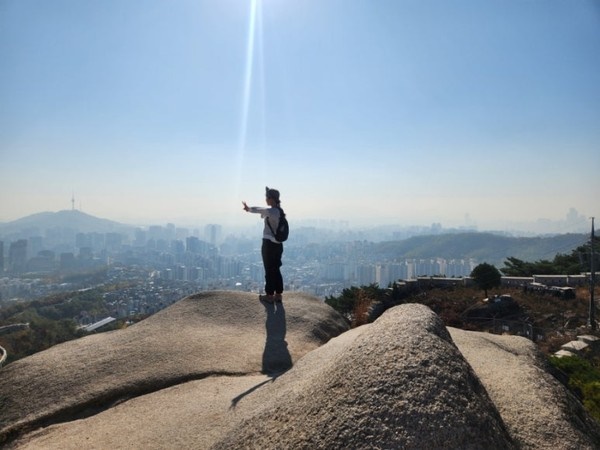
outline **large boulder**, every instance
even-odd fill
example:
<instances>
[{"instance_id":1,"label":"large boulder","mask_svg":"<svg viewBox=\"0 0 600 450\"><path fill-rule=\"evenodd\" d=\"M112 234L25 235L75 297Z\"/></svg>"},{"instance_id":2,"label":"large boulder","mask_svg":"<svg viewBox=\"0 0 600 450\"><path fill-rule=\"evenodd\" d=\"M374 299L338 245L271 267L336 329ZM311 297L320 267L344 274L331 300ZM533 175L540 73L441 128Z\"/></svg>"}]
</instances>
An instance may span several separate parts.
<instances>
[{"instance_id":1,"label":"large boulder","mask_svg":"<svg viewBox=\"0 0 600 450\"><path fill-rule=\"evenodd\" d=\"M521 338L445 328L438 317L425 306L412 304L398 306L385 312L375 323L346 331L345 321L316 298L289 293L283 306L262 305L248 294L221 292L189 297L173 307L129 329L87 338L97 348L111 344L113 359L121 351L132 358L136 344L145 349L150 364L146 366L132 359L128 371L109 364L107 355L97 361L89 348L86 384L73 375L71 388L66 380L59 382L71 400L65 400L56 388L57 380L37 380L26 371L40 364L74 366L73 352L89 346L68 343L24 360L13 372L1 372L0 403L6 434L22 432L18 439L7 442L9 448L29 449L182 448L207 449L355 448L456 449L565 448L600 449L600 426L550 373L544 358L533 343ZM135 391L118 397L111 393L112 404L100 403L99 410L83 412L79 409L92 394L126 387ZM159 330L173 354L155 357L145 346ZM31 405L25 405L20 377L29 377ZM72 404L72 413L51 414L53 403ZM21 414L6 412L6 398L23 409ZM32 420L36 407L46 411L47 422ZM20 428L10 428L9 414L22 418ZM193 334L190 350L173 349L179 345L184 347ZM147 391L136 391L138 383L145 384ZM127 366L127 357L114 359ZM167 371L162 365L181 365ZM59 369L60 380L69 371ZM180 372L194 374L186 378Z\"/></svg>"},{"instance_id":2,"label":"large boulder","mask_svg":"<svg viewBox=\"0 0 600 450\"><path fill-rule=\"evenodd\" d=\"M502 417L509 431L515 440L522 448L541 449L565 449L569 448L586 449L600 448L600 426L584 409L581 403L551 374L552 370L547 360L532 341L519 336L506 336L460 330L449 328L452 338L481 381Z\"/></svg>"},{"instance_id":3,"label":"large boulder","mask_svg":"<svg viewBox=\"0 0 600 450\"><path fill-rule=\"evenodd\" d=\"M217 375L234 376L265 373L272 376L288 369L302 356L349 328L346 321L332 309L316 298L299 293L286 294L285 303L278 306L260 303L257 296L246 293L220 291L202 293L188 297L149 318L126 329L94 335L65 343L5 366L0 374L0 444L25 431L57 422L62 422L94 414L125 400L190 381Z\"/></svg>"},{"instance_id":4,"label":"large boulder","mask_svg":"<svg viewBox=\"0 0 600 450\"><path fill-rule=\"evenodd\" d=\"M307 355L291 370L251 398L245 406L246 417L215 446L219 449L340 449L381 448L428 449L442 448L463 449L504 449L515 448L499 414L479 381L452 341L448 332L437 315L424 305L410 304L399 306L385 312L374 324L351 331Z\"/></svg>"}]
</instances>

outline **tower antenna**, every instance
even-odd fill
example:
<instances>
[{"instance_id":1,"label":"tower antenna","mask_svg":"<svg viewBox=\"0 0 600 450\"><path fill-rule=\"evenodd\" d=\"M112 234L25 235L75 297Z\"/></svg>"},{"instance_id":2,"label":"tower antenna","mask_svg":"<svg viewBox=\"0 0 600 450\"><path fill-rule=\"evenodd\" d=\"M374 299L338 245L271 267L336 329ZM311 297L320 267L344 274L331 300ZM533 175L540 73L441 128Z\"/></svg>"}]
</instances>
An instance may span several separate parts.
<instances>
[{"instance_id":1,"label":"tower antenna","mask_svg":"<svg viewBox=\"0 0 600 450\"><path fill-rule=\"evenodd\" d=\"M72 205L72 209L74 212L75 208L75 201L74 192L73 192L71 201Z\"/></svg>"}]
</instances>

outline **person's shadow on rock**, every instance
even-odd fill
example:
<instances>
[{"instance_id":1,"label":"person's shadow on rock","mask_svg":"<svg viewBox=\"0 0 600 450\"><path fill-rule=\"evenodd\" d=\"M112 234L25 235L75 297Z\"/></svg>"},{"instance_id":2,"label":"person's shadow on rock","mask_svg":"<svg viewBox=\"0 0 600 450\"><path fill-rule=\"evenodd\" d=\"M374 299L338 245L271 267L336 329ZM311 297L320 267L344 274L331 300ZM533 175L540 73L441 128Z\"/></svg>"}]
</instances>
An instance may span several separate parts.
<instances>
[{"instance_id":1,"label":"person's shadow on rock","mask_svg":"<svg viewBox=\"0 0 600 450\"><path fill-rule=\"evenodd\" d=\"M267 313L266 322L266 341L262 361L262 373L276 377L287 370L292 367L292 359L288 349L288 345L285 340L286 332L286 320L285 309L282 303L271 304L265 303L264 305Z\"/></svg>"},{"instance_id":2,"label":"person's shadow on rock","mask_svg":"<svg viewBox=\"0 0 600 450\"><path fill-rule=\"evenodd\" d=\"M267 314L266 323L266 341L262 361L262 372L270 377L232 399L230 409L235 408L240 401L246 396L268 383L273 381L280 375L292 367L292 359L287 347L287 342L285 341L286 331L286 324L285 309L282 303L273 304L267 303L263 303Z\"/></svg>"}]
</instances>

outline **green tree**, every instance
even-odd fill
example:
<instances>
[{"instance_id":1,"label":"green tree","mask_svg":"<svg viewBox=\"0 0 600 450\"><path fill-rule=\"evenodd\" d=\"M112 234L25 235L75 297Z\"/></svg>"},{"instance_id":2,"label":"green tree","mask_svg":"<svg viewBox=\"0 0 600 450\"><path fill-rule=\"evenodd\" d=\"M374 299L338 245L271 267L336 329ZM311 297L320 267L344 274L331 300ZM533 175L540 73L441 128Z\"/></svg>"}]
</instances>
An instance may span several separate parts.
<instances>
[{"instance_id":1,"label":"green tree","mask_svg":"<svg viewBox=\"0 0 600 450\"><path fill-rule=\"evenodd\" d=\"M536 274L545 274L550 275L554 274L567 275L579 274L583 271L589 270L590 264L591 246L589 242L576 248L569 254L556 254L552 261L546 260L541 260L534 262L526 262L510 256L504 263L505 265L500 271L507 276L515 276L530 277ZM594 249L597 256L600 249L600 239L595 236L594 243Z\"/></svg>"},{"instance_id":2,"label":"green tree","mask_svg":"<svg viewBox=\"0 0 600 450\"><path fill-rule=\"evenodd\" d=\"M350 323L354 324L365 320L364 316L367 313L373 303L379 302L384 297L386 290L378 287L376 283L371 285L358 287L352 287L344 289L341 295L337 297L331 296L326 298L324 302L343 315ZM359 315L364 317L359 318L357 316Z\"/></svg>"},{"instance_id":3,"label":"green tree","mask_svg":"<svg viewBox=\"0 0 600 450\"><path fill-rule=\"evenodd\" d=\"M485 297L488 297L488 290L495 287L499 287L501 283L501 274L499 270L494 266L490 264L486 263L481 263L473 269L470 276L475 282L480 289L484 290L485 294Z\"/></svg>"},{"instance_id":4,"label":"green tree","mask_svg":"<svg viewBox=\"0 0 600 450\"><path fill-rule=\"evenodd\" d=\"M500 270L507 276L524 277L528 277L532 276L533 272L533 264L526 262L514 257L510 257L504 262L505 266Z\"/></svg>"}]
</instances>

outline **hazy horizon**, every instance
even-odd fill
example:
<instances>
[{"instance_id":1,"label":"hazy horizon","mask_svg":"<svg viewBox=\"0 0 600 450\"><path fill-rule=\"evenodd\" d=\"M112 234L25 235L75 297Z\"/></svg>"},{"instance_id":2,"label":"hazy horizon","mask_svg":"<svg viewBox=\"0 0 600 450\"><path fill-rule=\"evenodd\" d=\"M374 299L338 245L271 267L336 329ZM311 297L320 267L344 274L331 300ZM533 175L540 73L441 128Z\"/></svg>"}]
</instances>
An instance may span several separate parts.
<instances>
[{"instance_id":1,"label":"hazy horizon","mask_svg":"<svg viewBox=\"0 0 600 450\"><path fill-rule=\"evenodd\" d=\"M587 234L591 228L591 219L580 214L572 208L562 220L539 219L534 222L512 222L508 221L495 224L491 227L482 227L473 222L461 225L452 225L441 222L428 223L376 222L369 223L353 222L341 219L333 220L318 218L292 218L293 228L311 227L342 231L352 231L384 229L400 231L414 229L424 229L431 228L435 233L453 230L459 230L485 232L499 232L525 236L532 235L582 233ZM223 226L227 231L256 228L258 221L240 221L232 223L220 221L203 220L197 217L193 218L180 217L176 218L161 218L132 222L119 220L113 217L98 216L72 207L72 209L65 209L57 211L41 211L16 219L16 221L42 214L68 212L74 210L97 218L116 222L126 226L146 228L152 226L165 226L171 223L179 228L197 228L215 224ZM15 221L0 221L0 225L10 224Z\"/></svg>"},{"instance_id":2,"label":"hazy horizon","mask_svg":"<svg viewBox=\"0 0 600 450\"><path fill-rule=\"evenodd\" d=\"M300 2L277 0L122 1L84 2L73 0L4 0L0 6L0 142L0 222L7 222L42 211L56 211L74 208L95 216L130 224L173 223L221 223L228 226L252 226L257 218L242 211L241 201L263 206L265 184L280 189L284 208L294 221L347 221L352 227L378 225L476 227L480 230L544 229L557 226L556 232L571 232L573 223L589 231L589 216L600 217L598 198L600 191L600 6L592 0L574 2L402 0L307 0Z\"/></svg>"}]
</instances>

